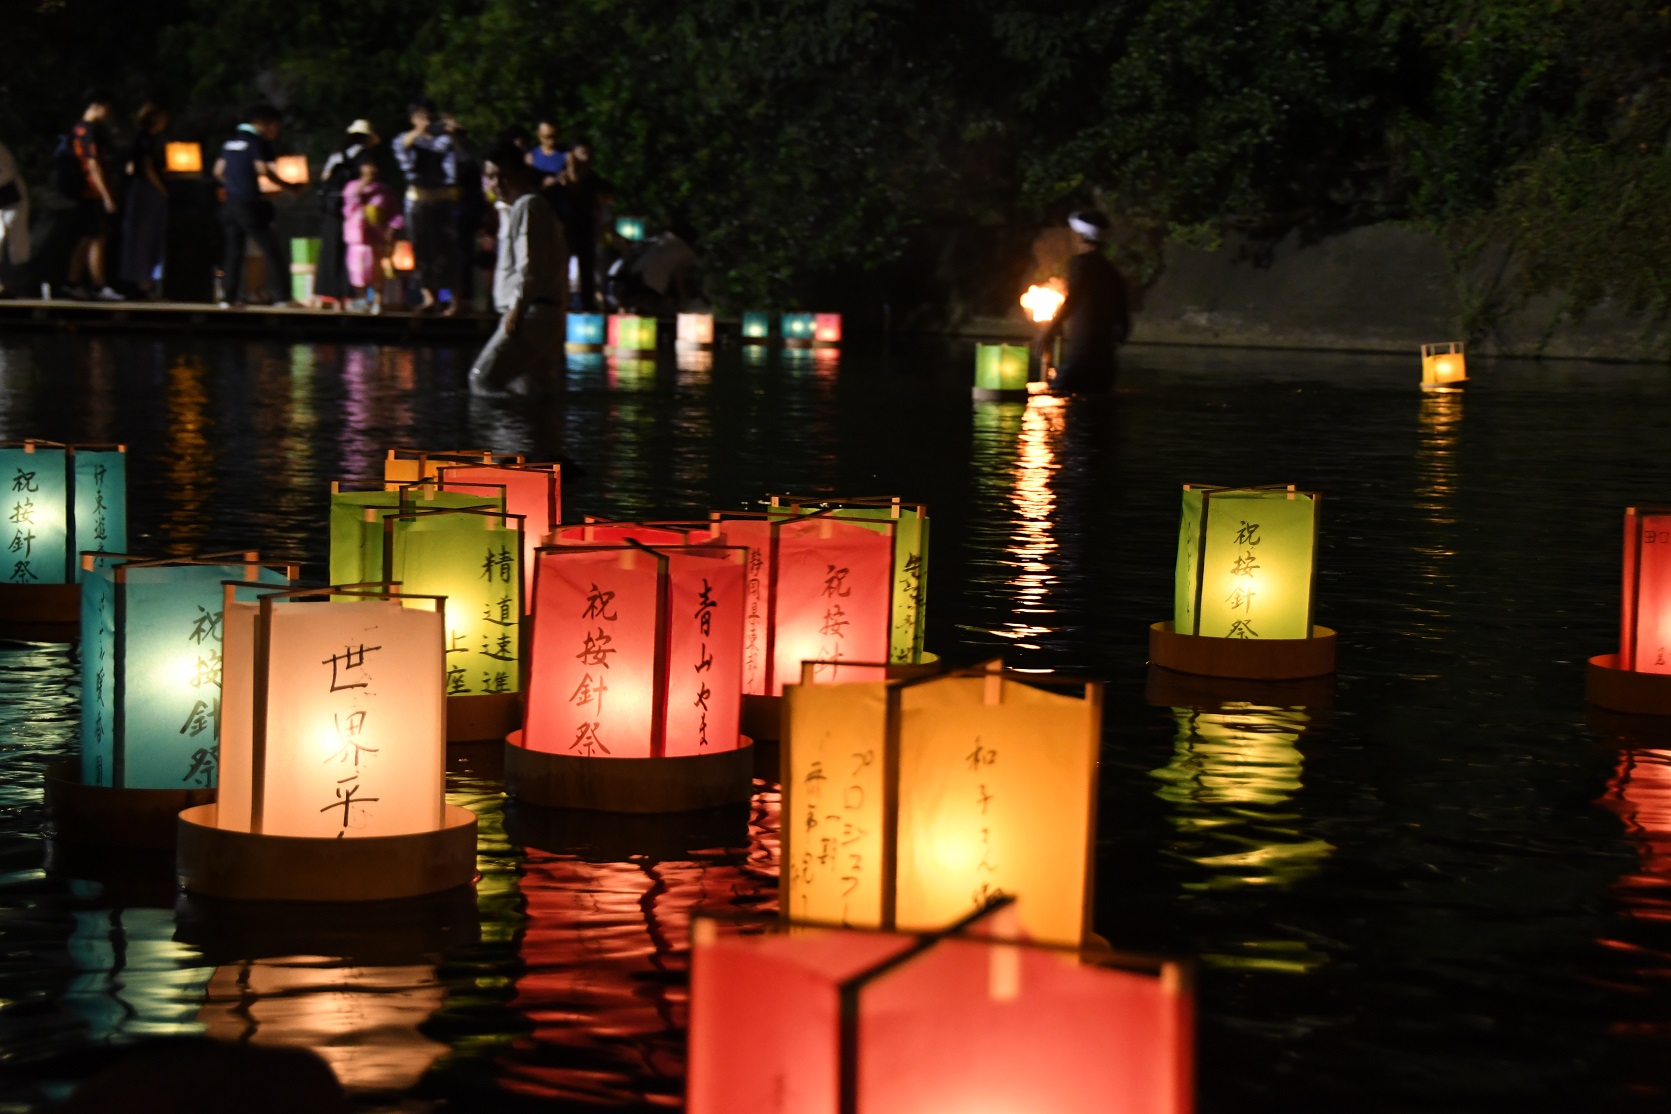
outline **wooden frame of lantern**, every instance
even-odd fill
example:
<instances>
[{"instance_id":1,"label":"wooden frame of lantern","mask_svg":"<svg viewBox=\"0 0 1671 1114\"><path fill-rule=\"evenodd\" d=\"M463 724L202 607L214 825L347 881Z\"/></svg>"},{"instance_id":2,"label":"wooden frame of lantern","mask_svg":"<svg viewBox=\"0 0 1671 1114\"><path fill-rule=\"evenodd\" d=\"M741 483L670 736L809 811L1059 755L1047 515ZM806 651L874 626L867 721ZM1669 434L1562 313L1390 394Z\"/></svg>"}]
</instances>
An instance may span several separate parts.
<instances>
[{"instance_id":1,"label":"wooden frame of lantern","mask_svg":"<svg viewBox=\"0 0 1671 1114\"><path fill-rule=\"evenodd\" d=\"M658 323L656 317L633 314L616 313L609 316L607 322L607 353L620 356L637 356L656 353L658 339L657 330Z\"/></svg>"},{"instance_id":2,"label":"wooden frame of lantern","mask_svg":"<svg viewBox=\"0 0 1671 1114\"><path fill-rule=\"evenodd\" d=\"M180 813L176 870L182 890L210 897L287 901L376 901L421 896L469 884L476 875L476 817L470 810L444 802L444 599L430 597L428 610L408 606L419 599L383 584L267 592L246 603L232 584L226 587L221 782L218 800ZM386 756L396 764L388 776L398 790L400 773L419 781L414 790L394 795L375 785L376 796L356 794L373 761ZM298 784L311 776L325 805L316 812ZM355 819L378 833L354 835ZM372 630L380 645L365 645ZM385 807L367 814L371 802Z\"/></svg>"},{"instance_id":3,"label":"wooden frame of lantern","mask_svg":"<svg viewBox=\"0 0 1671 1114\"><path fill-rule=\"evenodd\" d=\"M792 312L780 314L780 330L784 346L791 348L805 348L813 346L816 329L816 318L814 314L802 312Z\"/></svg>"},{"instance_id":4,"label":"wooden frame of lantern","mask_svg":"<svg viewBox=\"0 0 1671 1114\"><path fill-rule=\"evenodd\" d=\"M524 559L524 593L526 609L531 609L533 552L561 522L561 465L557 463L496 463L443 465L436 470L440 489L446 491L465 491L496 488L503 489L504 511L523 517L525 536Z\"/></svg>"},{"instance_id":5,"label":"wooden frame of lantern","mask_svg":"<svg viewBox=\"0 0 1671 1114\"><path fill-rule=\"evenodd\" d=\"M570 353L601 352L605 349L606 333L606 320L604 314L590 313L569 313L566 318L565 331L565 350Z\"/></svg>"},{"instance_id":6,"label":"wooden frame of lantern","mask_svg":"<svg viewBox=\"0 0 1671 1114\"><path fill-rule=\"evenodd\" d=\"M0 442L0 480L4 485L8 550L0 579L0 636L35 641L69 642L78 636L81 606L81 551L119 553L127 547L126 478L126 446L121 444L67 444L35 439ZM110 477L111 465L118 465L115 480Z\"/></svg>"},{"instance_id":7,"label":"wooden frame of lantern","mask_svg":"<svg viewBox=\"0 0 1671 1114\"><path fill-rule=\"evenodd\" d=\"M1467 384L1465 345L1462 341L1421 344L1422 372L1421 388L1425 391L1442 392L1461 391Z\"/></svg>"},{"instance_id":8,"label":"wooden frame of lantern","mask_svg":"<svg viewBox=\"0 0 1671 1114\"><path fill-rule=\"evenodd\" d=\"M680 313L676 315L675 347L692 348L709 348L714 344L715 330L715 322L714 315L710 313Z\"/></svg>"},{"instance_id":9,"label":"wooden frame of lantern","mask_svg":"<svg viewBox=\"0 0 1671 1114\"><path fill-rule=\"evenodd\" d=\"M746 801L752 796L753 744L739 729L740 652L747 549L720 544L650 546L630 541L617 545L564 545L541 548L537 556L536 600L529 646L530 680L524 728L508 736L505 753L506 795L528 805L629 813L687 812ZM606 721L603 708L624 705L628 710Z\"/></svg>"},{"instance_id":10,"label":"wooden frame of lantern","mask_svg":"<svg viewBox=\"0 0 1671 1114\"><path fill-rule=\"evenodd\" d=\"M1204 676L1253 680L1291 680L1332 674L1336 667L1336 632L1313 623L1317 537L1317 494L1286 486L1232 488L1185 484L1175 579L1175 619L1150 625L1150 663L1172 671ZM1247 518L1257 504L1259 523Z\"/></svg>"},{"instance_id":11,"label":"wooden frame of lantern","mask_svg":"<svg viewBox=\"0 0 1671 1114\"><path fill-rule=\"evenodd\" d=\"M165 173L178 176L200 176L203 170L202 149L200 143L185 141L170 141L165 144L164 153Z\"/></svg>"},{"instance_id":12,"label":"wooden frame of lantern","mask_svg":"<svg viewBox=\"0 0 1671 1114\"><path fill-rule=\"evenodd\" d=\"M1031 355L1028 346L990 343L977 343L975 353L975 375L972 397L978 401L1025 401L1029 396L1030 365Z\"/></svg>"},{"instance_id":13,"label":"wooden frame of lantern","mask_svg":"<svg viewBox=\"0 0 1671 1114\"><path fill-rule=\"evenodd\" d=\"M907 936L823 922L788 921L775 932L738 931L742 918L699 914L693 921L686 1109L692 1114L723 1114L732 1110L826 1111L853 1114L871 1110L1119 1110L1132 1114L1186 1114L1193 1109L1194 1039L1193 966L1158 957L1052 946L1019 937L1016 901L1002 898L937 930ZM735 1041L736 1018L745 1014L762 1022L749 1043Z\"/></svg>"},{"instance_id":14,"label":"wooden frame of lantern","mask_svg":"<svg viewBox=\"0 0 1671 1114\"><path fill-rule=\"evenodd\" d=\"M329 543L328 568L330 579L337 584L380 583L384 570L382 518L409 510L483 508L503 512L506 500L504 485L457 484L451 489L443 489L439 480L434 478L406 483L391 482L369 487L352 487L340 481L331 481L328 520Z\"/></svg>"},{"instance_id":15,"label":"wooden frame of lantern","mask_svg":"<svg viewBox=\"0 0 1671 1114\"><path fill-rule=\"evenodd\" d=\"M397 447L386 450L384 465L384 482L389 487L436 479L441 469L465 465L519 465L527 462L523 453L498 453L491 450L477 449L429 450Z\"/></svg>"},{"instance_id":16,"label":"wooden frame of lantern","mask_svg":"<svg viewBox=\"0 0 1671 1114\"><path fill-rule=\"evenodd\" d=\"M760 345L769 343L771 335L771 314L761 311L749 311L742 314L740 326L742 342L746 345Z\"/></svg>"},{"instance_id":17,"label":"wooden frame of lantern","mask_svg":"<svg viewBox=\"0 0 1671 1114\"><path fill-rule=\"evenodd\" d=\"M904 931L923 931L959 918L996 896L1020 896L1025 906L1024 926L1031 938L1074 947L1090 941L1102 707L1101 683L1018 674L993 661L971 669L934 671L906 679L819 680L832 663L808 662L784 699L781 917Z\"/></svg>"},{"instance_id":18,"label":"wooden frame of lantern","mask_svg":"<svg viewBox=\"0 0 1671 1114\"><path fill-rule=\"evenodd\" d=\"M523 516L489 508L469 507L402 511L383 517L383 583L400 585L402 592L424 599L439 597L449 601L446 651L446 742L500 740L522 723L525 680ZM414 539L428 545L415 564L410 551ZM444 524L462 529L424 530L423 526ZM473 687L469 677L477 672L482 680ZM486 537L486 550L478 548Z\"/></svg>"},{"instance_id":19,"label":"wooden frame of lantern","mask_svg":"<svg viewBox=\"0 0 1671 1114\"><path fill-rule=\"evenodd\" d=\"M1587 667L1587 702L1611 711L1634 715L1671 716L1671 508L1628 507L1625 512L1619 651L1590 658Z\"/></svg>"},{"instance_id":20,"label":"wooden frame of lantern","mask_svg":"<svg viewBox=\"0 0 1671 1114\"><path fill-rule=\"evenodd\" d=\"M202 686L220 687L218 637L223 575L241 571L244 580L282 589L298 577L297 566L263 564L255 552L233 552L186 559L149 559L119 555L84 554L83 633L82 759L49 766L45 774L44 803L51 837L70 843L152 850L174 849L179 811L215 800L215 785L190 785L193 779L213 780L220 699ZM176 729L180 709L158 709L156 668L174 664L155 635L130 646L130 618L136 606L143 624L153 626L168 613L170 605L199 607L180 616L180 638L195 666L190 674L171 679L192 687L182 724ZM208 732L208 744L181 761L187 772L177 785L130 785L128 775L130 742L145 750L182 749ZM137 689L140 703L130 710L129 662L150 666L153 676ZM147 572L200 569L199 582L171 583L165 576L146 584ZM160 729L155 722L143 723L134 739L129 711L139 712L145 721L168 717ZM110 769L105 769L102 735L109 730ZM161 780L150 770L139 775L141 782ZM278 581L261 579L271 571Z\"/></svg>"}]
</instances>

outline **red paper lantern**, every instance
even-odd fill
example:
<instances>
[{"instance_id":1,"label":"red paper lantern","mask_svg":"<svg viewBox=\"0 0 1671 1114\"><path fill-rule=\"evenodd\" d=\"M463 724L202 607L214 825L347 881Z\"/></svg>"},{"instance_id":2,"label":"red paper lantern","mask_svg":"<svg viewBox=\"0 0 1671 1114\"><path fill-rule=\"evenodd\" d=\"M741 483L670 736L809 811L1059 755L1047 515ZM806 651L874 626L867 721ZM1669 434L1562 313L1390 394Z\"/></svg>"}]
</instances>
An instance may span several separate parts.
<instances>
[{"instance_id":1,"label":"red paper lantern","mask_svg":"<svg viewBox=\"0 0 1671 1114\"><path fill-rule=\"evenodd\" d=\"M842 338L842 319L840 314L828 313L821 313L814 316L814 340L816 344L825 345L839 344Z\"/></svg>"},{"instance_id":2,"label":"red paper lantern","mask_svg":"<svg viewBox=\"0 0 1671 1114\"><path fill-rule=\"evenodd\" d=\"M1671 716L1671 508L1631 508L1625 512L1624 549L1620 644L1618 653L1591 658L1588 674L1588 697L1591 703L1623 713Z\"/></svg>"},{"instance_id":3,"label":"red paper lantern","mask_svg":"<svg viewBox=\"0 0 1671 1114\"><path fill-rule=\"evenodd\" d=\"M705 524L644 523L589 519L583 523L560 526L551 533L551 545L617 545L632 542L652 546L679 546L707 541L712 533Z\"/></svg>"},{"instance_id":4,"label":"red paper lantern","mask_svg":"<svg viewBox=\"0 0 1671 1114\"><path fill-rule=\"evenodd\" d=\"M561 520L560 466L556 464L519 464L443 465L439 471L441 489L470 491L496 487L503 489L504 509L507 514L522 516L524 523L524 599L530 611L532 607L534 553Z\"/></svg>"},{"instance_id":5,"label":"red paper lantern","mask_svg":"<svg viewBox=\"0 0 1671 1114\"><path fill-rule=\"evenodd\" d=\"M398 240L393 246L391 257L393 268L398 272L412 272L415 268L415 255L411 240Z\"/></svg>"},{"instance_id":6,"label":"red paper lantern","mask_svg":"<svg viewBox=\"0 0 1671 1114\"><path fill-rule=\"evenodd\" d=\"M721 935L714 921L698 920L693 938L687 1110L692 1114L770 1110L786 1114L893 1114L1116 1110L1128 1114L1184 1114L1192 1108L1192 1002L1178 964L1103 956L1096 965L1074 963L1070 953L1017 942L1004 904L940 933L922 936L802 927L789 934ZM737 1041L738 1018L749 1018L749 1040Z\"/></svg>"}]
</instances>

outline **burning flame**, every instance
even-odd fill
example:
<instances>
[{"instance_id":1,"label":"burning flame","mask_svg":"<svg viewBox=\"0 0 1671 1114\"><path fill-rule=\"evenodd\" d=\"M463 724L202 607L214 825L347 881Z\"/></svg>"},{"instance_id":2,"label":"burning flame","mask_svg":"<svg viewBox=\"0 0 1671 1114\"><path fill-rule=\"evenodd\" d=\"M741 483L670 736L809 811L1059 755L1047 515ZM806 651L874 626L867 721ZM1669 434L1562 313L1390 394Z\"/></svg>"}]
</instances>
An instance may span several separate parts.
<instances>
[{"instance_id":1,"label":"burning flame","mask_svg":"<svg viewBox=\"0 0 1671 1114\"><path fill-rule=\"evenodd\" d=\"M1045 286L1031 285L1020 299L1021 306L1030 313L1035 323L1044 323L1052 320L1065 300L1061 279L1051 278Z\"/></svg>"}]
</instances>

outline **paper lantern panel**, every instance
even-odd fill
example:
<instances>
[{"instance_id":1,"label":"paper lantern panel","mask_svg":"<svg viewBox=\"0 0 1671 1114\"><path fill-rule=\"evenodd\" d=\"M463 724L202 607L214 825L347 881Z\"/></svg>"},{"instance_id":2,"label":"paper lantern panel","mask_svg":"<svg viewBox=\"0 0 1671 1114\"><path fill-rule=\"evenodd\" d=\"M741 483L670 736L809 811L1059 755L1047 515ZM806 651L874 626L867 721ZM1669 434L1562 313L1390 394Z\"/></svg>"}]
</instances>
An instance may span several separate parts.
<instances>
[{"instance_id":1,"label":"paper lantern panel","mask_svg":"<svg viewBox=\"0 0 1671 1114\"><path fill-rule=\"evenodd\" d=\"M700 542L707 539L708 529L696 524L664 524L593 520L580 523L563 525L554 529L550 535L552 544L568 546L577 545L618 545L633 542L648 546L678 546Z\"/></svg>"},{"instance_id":2,"label":"paper lantern panel","mask_svg":"<svg viewBox=\"0 0 1671 1114\"><path fill-rule=\"evenodd\" d=\"M840 314L824 313L814 315L813 332L814 340L820 344L839 344L842 338L842 319Z\"/></svg>"},{"instance_id":3,"label":"paper lantern panel","mask_svg":"<svg viewBox=\"0 0 1671 1114\"><path fill-rule=\"evenodd\" d=\"M503 489L505 513L522 517L523 523L523 555L522 560L524 599L531 606L534 552L561 520L561 474L559 465L520 464L516 465L464 465L443 467L438 474L442 490L485 493L497 488Z\"/></svg>"},{"instance_id":4,"label":"paper lantern panel","mask_svg":"<svg viewBox=\"0 0 1671 1114\"><path fill-rule=\"evenodd\" d=\"M763 341L769 339L770 333L770 315L763 312L745 312L742 317L742 335L745 341Z\"/></svg>"},{"instance_id":5,"label":"paper lantern panel","mask_svg":"<svg viewBox=\"0 0 1671 1114\"><path fill-rule=\"evenodd\" d=\"M33 441L0 445L0 482L4 482L7 546L0 581L15 585L75 583L82 578L80 552L120 553L126 548L126 454L122 447L80 447Z\"/></svg>"},{"instance_id":6,"label":"paper lantern panel","mask_svg":"<svg viewBox=\"0 0 1671 1114\"><path fill-rule=\"evenodd\" d=\"M330 542L329 571L332 582L339 585L381 583L385 577L383 518L409 510L482 508L504 510L503 491L496 490L489 494L473 486L470 491L443 491L431 486L398 486L393 490L355 491L334 490L330 496L329 525Z\"/></svg>"},{"instance_id":7,"label":"paper lantern panel","mask_svg":"<svg viewBox=\"0 0 1671 1114\"><path fill-rule=\"evenodd\" d=\"M714 343L714 318L712 314L690 313L679 313L676 318L676 343L680 345L695 346L706 346Z\"/></svg>"},{"instance_id":8,"label":"paper lantern panel","mask_svg":"<svg viewBox=\"0 0 1671 1114\"><path fill-rule=\"evenodd\" d=\"M815 328L814 315L809 313L786 313L781 316L781 333L786 341L809 341L813 339Z\"/></svg>"},{"instance_id":9,"label":"paper lantern panel","mask_svg":"<svg viewBox=\"0 0 1671 1114\"><path fill-rule=\"evenodd\" d=\"M1312 605L1317 527L1317 495L1288 488L1225 489L1190 485L1184 488L1175 587L1175 628L1177 633L1222 638L1304 639L1312 636Z\"/></svg>"},{"instance_id":10,"label":"paper lantern panel","mask_svg":"<svg viewBox=\"0 0 1671 1114\"><path fill-rule=\"evenodd\" d=\"M203 171L201 144L192 142L170 142L165 145L165 164L167 172L174 174L199 174Z\"/></svg>"},{"instance_id":11,"label":"paper lantern panel","mask_svg":"<svg viewBox=\"0 0 1671 1114\"><path fill-rule=\"evenodd\" d=\"M646 220L642 217L628 216L616 217L614 226L616 235L624 240L638 242L646 239Z\"/></svg>"},{"instance_id":12,"label":"paper lantern panel","mask_svg":"<svg viewBox=\"0 0 1671 1114\"><path fill-rule=\"evenodd\" d=\"M655 318L626 314L615 314L608 317L608 347L624 351L653 351L657 346L657 322Z\"/></svg>"},{"instance_id":13,"label":"paper lantern panel","mask_svg":"<svg viewBox=\"0 0 1671 1114\"><path fill-rule=\"evenodd\" d=\"M1671 509L1628 508L1625 517L1625 547L1619 668L1646 673L1671 674Z\"/></svg>"},{"instance_id":14,"label":"paper lantern panel","mask_svg":"<svg viewBox=\"0 0 1671 1114\"><path fill-rule=\"evenodd\" d=\"M975 388L985 391L1023 392L1027 390L1029 375L1029 349L1024 345L978 344L976 348Z\"/></svg>"},{"instance_id":15,"label":"paper lantern panel","mask_svg":"<svg viewBox=\"0 0 1671 1114\"><path fill-rule=\"evenodd\" d=\"M1422 367L1422 388L1430 390L1458 389L1467 382L1465 348L1461 341L1421 345Z\"/></svg>"},{"instance_id":16,"label":"paper lantern panel","mask_svg":"<svg viewBox=\"0 0 1671 1114\"><path fill-rule=\"evenodd\" d=\"M602 347L605 342L605 318L602 314L579 313L571 313L567 315L566 330L566 344L587 347Z\"/></svg>"}]
</instances>

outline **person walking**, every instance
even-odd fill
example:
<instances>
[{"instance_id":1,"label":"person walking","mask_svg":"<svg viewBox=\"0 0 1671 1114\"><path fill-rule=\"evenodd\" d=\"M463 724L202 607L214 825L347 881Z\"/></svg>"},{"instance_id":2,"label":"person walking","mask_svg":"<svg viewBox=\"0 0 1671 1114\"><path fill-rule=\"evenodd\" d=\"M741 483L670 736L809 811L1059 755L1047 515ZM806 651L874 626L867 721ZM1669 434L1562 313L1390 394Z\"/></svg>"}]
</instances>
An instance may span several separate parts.
<instances>
[{"instance_id":1,"label":"person walking","mask_svg":"<svg viewBox=\"0 0 1671 1114\"><path fill-rule=\"evenodd\" d=\"M24 284L24 271L30 259L29 214L29 199L27 185L18 169L14 156L4 144L0 142L0 297L12 297Z\"/></svg>"},{"instance_id":2,"label":"person walking","mask_svg":"<svg viewBox=\"0 0 1671 1114\"><path fill-rule=\"evenodd\" d=\"M338 235L346 250L345 260L347 280L353 289L364 289L366 309L375 315L381 311L378 287L383 278L383 265L390 252L390 233L402 226L398 195L390 186L380 180L376 162L368 155L363 155L358 165L359 176L344 187Z\"/></svg>"},{"instance_id":3,"label":"person walking","mask_svg":"<svg viewBox=\"0 0 1671 1114\"><path fill-rule=\"evenodd\" d=\"M457 231L459 145L456 124L450 115L438 117L433 101L421 99L409 105L410 130L394 139L394 155L407 181L406 202L406 223L413 247L422 300L415 313L424 314L436 308L443 285L454 279ZM457 311L456 298L443 311L447 316Z\"/></svg>"},{"instance_id":4,"label":"person walking","mask_svg":"<svg viewBox=\"0 0 1671 1114\"><path fill-rule=\"evenodd\" d=\"M1078 252L1069 262L1066 275L1067 295L1057 314L1035 343L1038 351L1045 353L1058 333L1065 339L1065 352L1050 386L1053 395L1105 393L1112 390L1117 373L1117 346L1127 339L1131 326L1128 295L1123 277L1100 250L1111 229L1105 214L1095 210L1080 210L1069 215L1068 224L1079 235Z\"/></svg>"},{"instance_id":5,"label":"person walking","mask_svg":"<svg viewBox=\"0 0 1671 1114\"><path fill-rule=\"evenodd\" d=\"M483 180L504 207L500 215L493 293L495 307L502 316L498 327L479 355L470 371L469 383L472 394L491 396L544 394L557 388L564 346L567 295L566 278L567 253L561 225L539 192L537 177L515 146L498 145L483 161Z\"/></svg>"},{"instance_id":6,"label":"person walking","mask_svg":"<svg viewBox=\"0 0 1671 1114\"><path fill-rule=\"evenodd\" d=\"M128 179L123 227L120 279L135 287L147 298L159 295L165 258L168 218L168 194L163 173L165 165L162 135L169 125L169 112L152 102L146 102L136 116L136 131L126 168Z\"/></svg>"},{"instance_id":7,"label":"person walking","mask_svg":"<svg viewBox=\"0 0 1671 1114\"><path fill-rule=\"evenodd\" d=\"M303 188L277 176L273 143L280 131L282 117L275 107L261 103L249 109L234 135L224 143L213 169L215 178L222 183L226 194L222 214L225 238L221 308L242 308L241 287L248 240L253 240L266 259L269 300L273 304L287 304L279 276L288 273L287 260L272 229L274 213L271 203L261 196L260 181L264 178L282 190L296 192Z\"/></svg>"},{"instance_id":8,"label":"person walking","mask_svg":"<svg viewBox=\"0 0 1671 1114\"><path fill-rule=\"evenodd\" d=\"M84 97L84 111L68 136L68 153L79 168L79 180L72 178L64 184L80 187L70 218L75 226L77 240L70 259L66 291L72 298L117 301L125 300L107 282L106 266L110 219L118 209L110 180L110 137L106 122L114 103L114 94L106 89L92 89Z\"/></svg>"},{"instance_id":9,"label":"person walking","mask_svg":"<svg viewBox=\"0 0 1671 1114\"><path fill-rule=\"evenodd\" d=\"M371 149L381 141L368 120L358 118L349 125L337 150L328 157L321 171L318 192L323 218L314 289L316 296L343 309L359 284L351 281L346 263L346 251L344 209L345 190L359 178L362 160L371 158Z\"/></svg>"}]
</instances>

